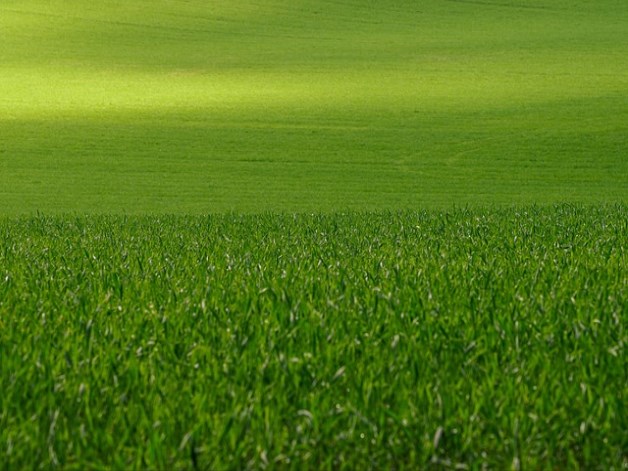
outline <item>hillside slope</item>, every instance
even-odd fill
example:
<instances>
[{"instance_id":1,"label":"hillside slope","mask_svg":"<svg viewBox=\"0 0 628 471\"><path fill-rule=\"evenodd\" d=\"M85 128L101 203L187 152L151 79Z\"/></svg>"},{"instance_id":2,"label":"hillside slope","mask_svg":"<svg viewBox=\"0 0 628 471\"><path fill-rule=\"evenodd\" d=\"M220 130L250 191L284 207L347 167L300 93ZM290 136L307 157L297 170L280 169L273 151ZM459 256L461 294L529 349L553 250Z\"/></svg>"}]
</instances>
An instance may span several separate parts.
<instances>
[{"instance_id":1,"label":"hillside slope","mask_svg":"<svg viewBox=\"0 0 628 471\"><path fill-rule=\"evenodd\" d=\"M31 212L174 212L371 209L445 206L453 204L490 204L625 201L628 193L628 36L628 6L621 2L477 1L446 0L369 2L347 1L114 1L8 0L0 4L0 130L0 212L4 214Z\"/></svg>"}]
</instances>

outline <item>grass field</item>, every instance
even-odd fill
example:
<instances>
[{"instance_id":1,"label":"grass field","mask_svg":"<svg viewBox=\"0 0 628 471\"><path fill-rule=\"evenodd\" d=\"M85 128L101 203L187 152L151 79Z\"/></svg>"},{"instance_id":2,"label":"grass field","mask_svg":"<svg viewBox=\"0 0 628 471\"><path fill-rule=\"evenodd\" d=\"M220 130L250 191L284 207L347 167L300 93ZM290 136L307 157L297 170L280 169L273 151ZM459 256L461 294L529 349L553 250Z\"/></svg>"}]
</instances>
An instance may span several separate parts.
<instances>
[{"instance_id":1,"label":"grass field","mask_svg":"<svg viewBox=\"0 0 628 471\"><path fill-rule=\"evenodd\" d=\"M628 465L628 333L628 2L613 0L293 0L131 0L1 0L0 5L0 468L125 469L625 469Z\"/></svg>"},{"instance_id":2,"label":"grass field","mask_svg":"<svg viewBox=\"0 0 628 471\"><path fill-rule=\"evenodd\" d=\"M438 0L380 2L243 0L237 2L152 0L90 2L82 0L3 0L0 6L0 213L23 214L36 212L201 213L221 211L318 211L450 207L453 203L475 205L571 202L592 203L626 201L628 186L628 3L619 1L513 0L483 2Z\"/></svg>"},{"instance_id":3,"label":"grass field","mask_svg":"<svg viewBox=\"0 0 628 471\"><path fill-rule=\"evenodd\" d=\"M626 364L628 284L628 208L560 206L546 209L303 215L32 217L0 222L0 440L4 466L11 469L30 467L180 469L234 469L278 467L325 469L478 468L507 469L621 469L627 465L628 435Z\"/></svg>"}]
</instances>

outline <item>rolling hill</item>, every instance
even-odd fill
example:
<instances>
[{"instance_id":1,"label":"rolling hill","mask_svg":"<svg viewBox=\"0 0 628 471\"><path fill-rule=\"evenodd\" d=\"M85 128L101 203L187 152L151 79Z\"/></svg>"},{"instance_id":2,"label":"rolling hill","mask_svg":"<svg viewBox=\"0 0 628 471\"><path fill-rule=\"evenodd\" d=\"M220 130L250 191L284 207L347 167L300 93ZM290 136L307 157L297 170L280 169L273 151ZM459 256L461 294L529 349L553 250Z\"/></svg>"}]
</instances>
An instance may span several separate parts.
<instances>
[{"instance_id":1,"label":"rolling hill","mask_svg":"<svg viewBox=\"0 0 628 471\"><path fill-rule=\"evenodd\" d=\"M510 1L271 1L118 1L4 0L0 6L0 214L43 212L126 212L319 211L445 207L463 205L575 202L624 202L628 193L628 7L624 2Z\"/></svg>"}]
</instances>

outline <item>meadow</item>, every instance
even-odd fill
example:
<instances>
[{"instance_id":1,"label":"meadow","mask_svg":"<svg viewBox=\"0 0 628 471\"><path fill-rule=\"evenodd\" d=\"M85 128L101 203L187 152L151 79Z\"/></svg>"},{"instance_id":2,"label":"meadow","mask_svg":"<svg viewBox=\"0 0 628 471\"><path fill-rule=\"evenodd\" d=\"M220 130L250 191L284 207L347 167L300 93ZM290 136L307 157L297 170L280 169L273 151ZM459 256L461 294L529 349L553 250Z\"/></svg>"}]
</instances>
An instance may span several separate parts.
<instances>
[{"instance_id":1,"label":"meadow","mask_svg":"<svg viewBox=\"0 0 628 471\"><path fill-rule=\"evenodd\" d=\"M268 468L323 469L508 469L621 469L626 466L628 437L626 364L628 285L628 210L627 206L584 207L563 205L549 208L295 215L25 217L0 222L0 440L4 466L11 469L30 467L77 469L261 469Z\"/></svg>"},{"instance_id":2,"label":"meadow","mask_svg":"<svg viewBox=\"0 0 628 471\"><path fill-rule=\"evenodd\" d=\"M614 0L363 0L132 0L1 0L0 5L0 468L123 469L625 469L628 464L628 364L626 360L628 287L628 3Z\"/></svg>"},{"instance_id":3,"label":"meadow","mask_svg":"<svg viewBox=\"0 0 628 471\"><path fill-rule=\"evenodd\" d=\"M628 35L628 3L614 1L535 0L480 2L439 0L366 2L305 0L172 1L3 0L0 6L0 214L88 212L205 214L211 212L386 210L545 203L624 203L628 192Z\"/></svg>"}]
</instances>

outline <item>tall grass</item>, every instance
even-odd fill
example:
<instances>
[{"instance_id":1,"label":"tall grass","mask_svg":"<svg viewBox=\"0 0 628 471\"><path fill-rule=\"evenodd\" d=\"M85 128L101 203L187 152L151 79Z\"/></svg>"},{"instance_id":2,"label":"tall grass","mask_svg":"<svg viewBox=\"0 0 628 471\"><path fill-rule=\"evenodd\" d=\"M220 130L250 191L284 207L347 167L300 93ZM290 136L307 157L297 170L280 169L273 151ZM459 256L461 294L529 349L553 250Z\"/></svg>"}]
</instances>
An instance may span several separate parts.
<instances>
[{"instance_id":1,"label":"tall grass","mask_svg":"<svg viewBox=\"0 0 628 471\"><path fill-rule=\"evenodd\" d=\"M620 206L453 210L447 212L353 213L326 215L118 216L40 216L0 220L0 462L7 468L74 468L233 469L277 467L312 468L576 468L619 469L627 463L628 437L627 398L628 208Z\"/></svg>"}]
</instances>

